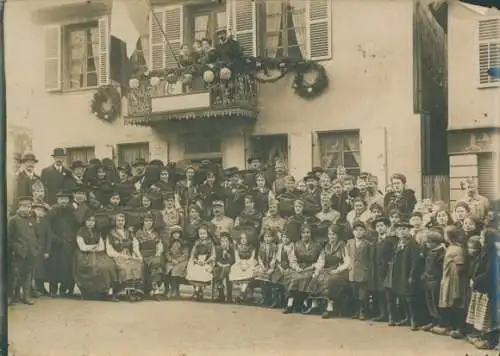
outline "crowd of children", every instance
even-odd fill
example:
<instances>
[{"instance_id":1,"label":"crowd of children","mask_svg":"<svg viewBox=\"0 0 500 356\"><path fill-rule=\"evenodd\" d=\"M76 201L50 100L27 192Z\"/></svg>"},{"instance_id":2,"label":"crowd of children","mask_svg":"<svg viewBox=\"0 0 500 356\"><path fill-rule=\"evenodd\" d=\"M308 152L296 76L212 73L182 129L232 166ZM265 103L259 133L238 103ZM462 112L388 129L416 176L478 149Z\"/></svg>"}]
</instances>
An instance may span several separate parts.
<instances>
[{"instance_id":1,"label":"crowd of children","mask_svg":"<svg viewBox=\"0 0 500 356\"><path fill-rule=\"evenodd\" d=\"M214 297L220 302L256 303L272 308L283 308L284 313L318 314L325 318L344 316L387 323L459 338L466 338L478 348L493 348L498 342L498 326L494 311L494 242L498 235L499 225L496 213L489 209L488 200L479 195L474 180L464 181L464 196L450 211L444 202L417 201L414 191L407 188L404 174L394 174L384 192L379 191L377 177L365 172L354 178L341 166L332 176L317 166L299 182L289 175L283 162L264 167L259 156L248 159L248 170L226 169L203 162L197 168L138 159L131 167L125 164L114 165L111 159L72 162L68 169L65 165L66 156L63 149L54 149L54 165L42 170L40 177L35 172L36 157L32 154L21 156L16 188L16 205L8 222L9 260L9 302L33 304L32 296L72 297L76 285L83 298L105 298L111 301L180 298L180 284L193 285L192 299L203 300L206 286L211 286ZM233 287L238 287L237 297L233 298ZM257 290L261 298L256 301Z\"/></svg>"}]
</instances>

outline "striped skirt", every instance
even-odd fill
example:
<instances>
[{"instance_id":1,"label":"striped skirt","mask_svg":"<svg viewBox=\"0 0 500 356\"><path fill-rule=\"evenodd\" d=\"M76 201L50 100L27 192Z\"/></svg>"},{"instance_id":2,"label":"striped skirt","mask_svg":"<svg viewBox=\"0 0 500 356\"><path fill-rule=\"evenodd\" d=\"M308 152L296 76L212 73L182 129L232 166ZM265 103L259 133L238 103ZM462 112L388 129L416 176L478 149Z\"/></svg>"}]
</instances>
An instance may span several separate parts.
<instances>
[{"instance_id":1,"label":"striped skirt","mask_svg":"<svg viewBox=\"0 0 500 356\"><path fill-rule=\"evenodd\" d=\"M486 333L494 330L498 327L494 325L492 316L493 312L494 312L492 302L487 294L481 293L474 291L472 293L469 305L466 322L471 325L478 331Z\"/></svg>"}]
</instances>

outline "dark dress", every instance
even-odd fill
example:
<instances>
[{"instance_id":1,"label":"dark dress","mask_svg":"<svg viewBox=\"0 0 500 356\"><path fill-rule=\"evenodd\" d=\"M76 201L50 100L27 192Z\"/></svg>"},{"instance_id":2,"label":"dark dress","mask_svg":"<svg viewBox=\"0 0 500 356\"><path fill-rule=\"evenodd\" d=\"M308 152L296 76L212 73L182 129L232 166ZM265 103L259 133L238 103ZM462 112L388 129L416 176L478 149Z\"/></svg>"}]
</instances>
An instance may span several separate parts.
<instances>
[{"instance_id":1,"label":"dark dress","mask_svg":"<svg viewBox=\"0 0 500 356\"><path fill-rule=\"evenodd\" d=\"M67 288L72 288L73 284L73 261L76 242L76 236L79 226L74 213L73 207L69 206L64 207L60 206L54 206L49 212L48 216L53 234L50 257L49 258L49 270L50 280L54 283L60 282Z\"/></svg>"},{"instance_id":2,"label":"dark dress","mask_svg":"<svg viewBox=\"0 0 500 356\"><path fill-rule=\"evenodd\" d=\"M417 202L414 191L410 189L406 189L399 195L394 192L387 193L384 197L384 209L387 215L392 210L398 210L401 214L405 215L409 215L414 209Z\"/></svg>"},{"instance_id":3,"label":"dark dress","mask_svg":"<svg viewBox=\"0 0 500 356\"><path fill-rule=\"evenodd\" d=\"M293 243L289 243L287 246L282 244L278 245L277 253L275 259L275 267L274 272L270 275L270 282L274 284L279 284L283 287L286 288L290 282L294 272L293 268L296 264L296 260Z\"/></svg>"},{"instance_id":4,"label":"dark dress","mask_svg":"<svg viewBox=\"0 0 500 356\"><path fill-rule=\"evenodd\" d=\"M173 240L168 245L166 249L165 257L166 261L165 270L165 274L174 277L184 278L186 275L186 270L189 257L189 250L185 243L181 240Z\"/></svg>"},{"instance_id":5,"label":"dark dress","mask_svg":"<svg viewBox=\"0 0 500 356\"><path fill-rule=\"evenodd\" d=\"M106 293L114 284L117 280L117 275L114 261L106 254L105 250L101 251L82 251L77 247L75 252L74 277L76 283L83 296L95 296ZM103 236L97 231L91 231L84 227L79 230L77 235L82 238L86 245L97 245Z\"/></svg>"},{"instance_id":6,"label":"dark dress","mask_svg":"<svg viewBox=\"0 0 500 356\"><path fill-rule=\"evenodd\" d=\"M161 283L163 276L163 265L161 255L157 255L157 254L162 242L159 235L156 231L147 231L142 229L137 232L136 237L139 244L140 251L143 258L144 268L145 274L146 290L151 290L155 284Z\"/></svg>"},{"instance_id":7,"label":"dark dress","mask_svg":"<svg viewBox=\"0 0 500 356\"><path fill-rule=\"evenodd\" d=\"M288 287L288 292L306 292L312 276L314 272L314 266L320 254L322 247L321 245L315 242L311 241L306 244L303 240L296 242L294 250L297 264L299 268L304 270L299 272L294 272L293 276L290 277L291 281Z\"/></svg>"},{"instance_id":8,"label":"dark dress","mask_svg":"<svg viewBox=\"0 0 500 356\"><path fill-rule=\"evenodd\" d=\"M246 233L247 237L248 243L257 248L259 241L259 234L261 227L262 214L255 210L253 211L244 211L239 215L238 220L238 225L233 230L233 235L236 239L235 240L239 239L242 232Z\"/></svg>"},{"instance_id":9,"label":"dark dress","mask_svg":"<svg viewBox=\"0 0 500 356\"><path fill-rule=\"evenodd\" d=\"M425 294L425 302L430 316L435 319L439 318L438 302L440 285L443 272L443 265L445 250L445 245L441 245L431 250L428 250L425 255L424 271L422 275L422 283Z\"/></svg>"},{"instance_id":10,"label":"dark dress","mask_svg":"<svg viewBox=\"0 0 500 356\"><path fill-rule=\"evenodd\" d=\"M301 230L303 225L306 221L306 217L303 215L296 215L294 214L287 219L284 230L285 233L292 242L296 242L300 240L301 236Z\"/></svg>"},{"instance_id":11,"label":"dark dress","mask_svg":"<svg viewBox=\"0 0 500 356\"><path fill-rule=\"evenodd\" d=\"M317 262L317 268L322 267L317 277L312 279L307 290L312 295L330 298L329 289L335 291L334 299L338 293L339 295L348 283L348 271L338 272L333 272L344 262L345 244L344 240L333 243L329 242L325 245Z\"/></svg>"},{"instance_id":12,"label":"dark dress","mask_svg":"<svg viewBox=\"0 0 500 356\"><path fill-rule=\"evenodd\" d=\"M216 253L215 264L213 272L214 276L214 280L218 283L222 283L224 281L229 278L229 274L232 266L235 262L235 253L233 248L229 246L226 250L220 246L216 246Z\"/></svg>"},{"instance_id":13,"label":"dark dress","mask_svg":"<svg viewBox=\"0 0 500 356\"><path fill-rule=\"evenodd\" d=\"M48 260L44 258L44 254L49 254L50 256L53 233L51 229L50 221L47 216L43 217L35 223L35 229L40 247L40 253L36 257L34 273L34 278L38 280L42 280L44 281L49 279L49 269Z\"/></svg>"},{"instance_id":14,"label":"dark dress","mask_svg":"<svg viewBox=\"0 0 500 356\"><path fill-rule=\"evenodd\" d=\"M301 193L296 190L288 191L286 190L278 194L276 198L279 203L278 207L279 211L279 215L286 218L294 215L294 202L301 197Z\"/></svg>"},{"instance_id":15,"label":"dark dress","mask_svg":"<svg viewBox=\"0 0 500 356\"><path fill-rule=\"evenodd\" d=\"M262 243L260 247L258 254L258 265L256 269L255 275L255 279L261 281L265 282L269 282L272 276L272 272L268 272L269 270L273 270L274 268L276 257L278 250L277 244L271 243L272 244Z\"/></svg>"}]
</instances>

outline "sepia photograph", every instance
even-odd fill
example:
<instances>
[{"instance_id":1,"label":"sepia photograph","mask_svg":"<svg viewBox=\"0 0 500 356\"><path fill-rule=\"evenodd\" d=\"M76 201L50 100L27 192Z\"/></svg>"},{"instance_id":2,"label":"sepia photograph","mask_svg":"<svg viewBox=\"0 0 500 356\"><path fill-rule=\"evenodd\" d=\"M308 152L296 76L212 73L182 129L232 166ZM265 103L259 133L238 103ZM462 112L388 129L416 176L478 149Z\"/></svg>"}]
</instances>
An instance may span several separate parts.
<instances>
[{"instance_id":1,"label":"sepia photograph","mask_svg":"<svg viewBox=\"0 0 500 356\"><path fill-rule=\"evenodd\" d=\"M26 356L384 355L499 356L500 288L500 0L0 0L2 14L0 60L4 125L4 184L0 190L3 200L1 355Z\"/></svg>"}]
</instances>

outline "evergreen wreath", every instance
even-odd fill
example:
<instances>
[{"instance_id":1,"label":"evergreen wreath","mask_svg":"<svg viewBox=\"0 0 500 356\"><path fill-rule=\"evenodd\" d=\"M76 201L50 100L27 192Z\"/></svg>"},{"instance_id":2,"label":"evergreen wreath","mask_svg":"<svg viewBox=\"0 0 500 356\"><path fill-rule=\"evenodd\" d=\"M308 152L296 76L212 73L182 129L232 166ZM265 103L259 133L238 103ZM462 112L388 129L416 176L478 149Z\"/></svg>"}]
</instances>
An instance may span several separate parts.
<instances>
[{"instance_id":1,"label":"evergreen wreath","mask_svg":"<svg viewBox=\"0 0 500 356\"><path fill-rule=\"evenodd\" d=\"M94 115L98 117L99 119L110 122L114 121L120 114L121 110L121 96L117 88L112 85L107 85L99 88L95 93L92 100L91 105L91 109Z\"/></svg>"},{"instance_id":2,"label":"evergreen wreath","mask_svg":"<svg viewBox=\"0 0 500 356\"><path fill-rule=\"evenodd\" d=\"M298 63L295 68L295 75L292 87L295 89L296 94L305 99L313 99L320 95L327 88L328 84L328 78L324 67L318 63L310 61L305 61L307 62ZM307 82L304 78L304 75L308 73L316 73L316 80L312 83Z\"/></svg>"}]
</instances>

